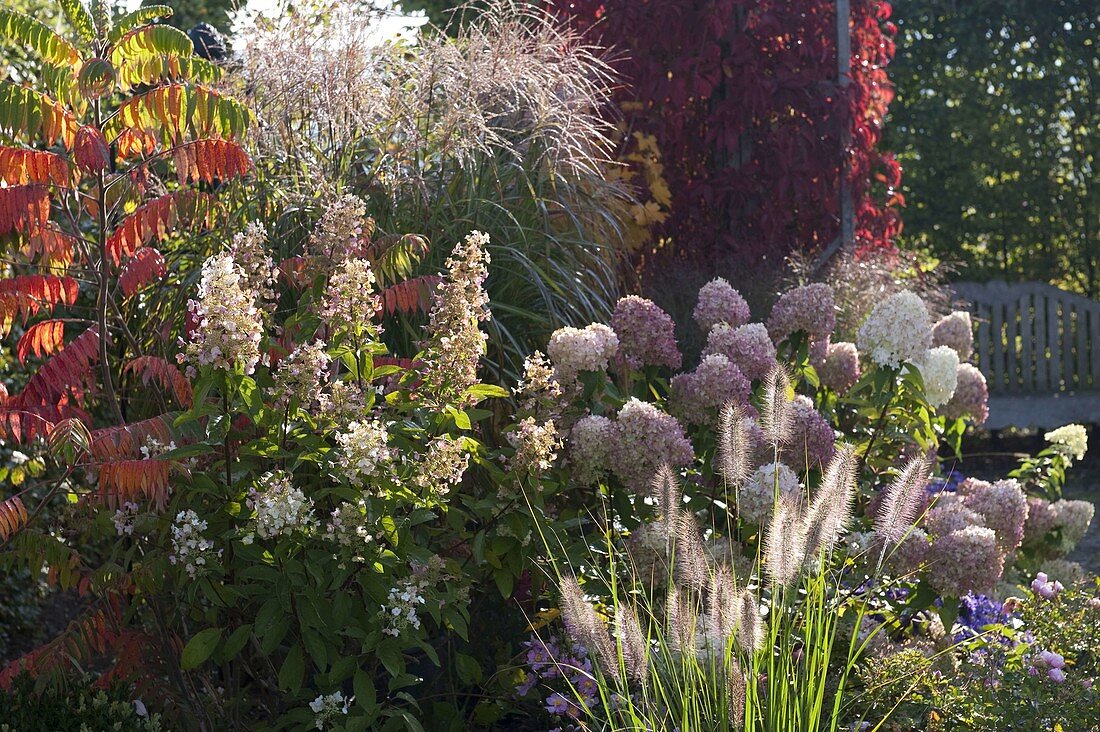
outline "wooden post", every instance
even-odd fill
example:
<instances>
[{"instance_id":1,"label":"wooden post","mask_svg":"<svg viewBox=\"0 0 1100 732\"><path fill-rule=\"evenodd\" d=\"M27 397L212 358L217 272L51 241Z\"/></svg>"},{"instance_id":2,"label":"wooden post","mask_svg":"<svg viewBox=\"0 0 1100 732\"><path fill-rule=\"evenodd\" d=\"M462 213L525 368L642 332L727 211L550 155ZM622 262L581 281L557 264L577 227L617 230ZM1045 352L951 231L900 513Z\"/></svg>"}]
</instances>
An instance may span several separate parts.
<instances>
[{"instance_id":1,"label":"wooden post","mask_svg":"<svg viewBox=\"0 0 1100 732\"><path fill-rule=\"evenodd\" d=\"M841 160L839 169L840 221L840 233L841 247L846 249L854 246L854 206L851 189L848 182L848 162L849 130L847 126L841 136ZM850 0L837 0L837 40L838 86L842 91L846 91L850 83L851 48L850 43Z\"/></svg>"},{"instance_id":2,"label":"wooden post","mask_svg":"<svg viewBox=\"0 0 1100 732\"><path fill-rule=\"evenodd\" d=\"M840 249L851 249L854 245L854 206L851 189L848 183L848 160L849 130L846 126L840 136L839 163L838 167L839 235L819 256L813 267L814 272L819 271ZM850 0L836 0L837 16L836 31L837 65L837 85L842 95L846 91L850 83L851 48L850 37ZM842 103L838 96L837 104Z\"/></svg>"}]
</instances>

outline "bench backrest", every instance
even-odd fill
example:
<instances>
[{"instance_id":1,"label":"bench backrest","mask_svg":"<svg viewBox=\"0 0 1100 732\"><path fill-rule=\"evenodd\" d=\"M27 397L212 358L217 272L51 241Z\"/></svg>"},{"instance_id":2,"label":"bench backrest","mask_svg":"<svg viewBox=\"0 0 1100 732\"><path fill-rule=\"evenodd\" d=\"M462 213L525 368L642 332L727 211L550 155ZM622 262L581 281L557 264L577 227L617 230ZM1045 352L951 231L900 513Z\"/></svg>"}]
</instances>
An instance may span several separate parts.
<instances>
[{"instance_id":1,"label":"bench backrest","mask_svg":"<svg viewBox=\"0 0 1100 732\"><path fill-rule=\"evenodd\" d=\"M986 378L992 394L1027 393L1043 394L1100 390L1100 302L1038 282L1010 283L993 281L985 283L952 283L958 295L969 302L976 326L974 361Z\"/></svg>"}]
</instances>

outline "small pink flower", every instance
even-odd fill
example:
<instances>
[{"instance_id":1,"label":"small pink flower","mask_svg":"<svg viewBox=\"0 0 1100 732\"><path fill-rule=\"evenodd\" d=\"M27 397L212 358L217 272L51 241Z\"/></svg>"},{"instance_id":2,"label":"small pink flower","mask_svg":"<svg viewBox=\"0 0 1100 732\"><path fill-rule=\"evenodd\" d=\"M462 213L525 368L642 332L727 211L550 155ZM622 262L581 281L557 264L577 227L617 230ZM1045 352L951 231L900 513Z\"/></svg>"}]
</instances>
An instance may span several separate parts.
<instances>
[{"instance_id":1,"label":"small pink flower","mask_svg":"<svg viewBox=\"0 0 1100 732\"><path fill-rule=\"evenodd\" d=\"M1064 587L1058 580L1050 581L1046 573L1039 572L1031 584L1031 590L1044 599L1052 599L1062 591Z\"/></svg>"}]
</instances>

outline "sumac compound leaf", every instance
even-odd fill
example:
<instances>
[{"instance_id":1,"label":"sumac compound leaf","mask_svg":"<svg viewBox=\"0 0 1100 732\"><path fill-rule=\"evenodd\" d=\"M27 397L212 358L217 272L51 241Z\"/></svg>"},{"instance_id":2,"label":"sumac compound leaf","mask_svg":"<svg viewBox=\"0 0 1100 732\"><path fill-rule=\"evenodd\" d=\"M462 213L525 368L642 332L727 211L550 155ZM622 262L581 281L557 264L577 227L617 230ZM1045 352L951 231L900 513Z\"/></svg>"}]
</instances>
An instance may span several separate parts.
<instances>
[{"instance_id":1,"label":"sumac compound leaf","mask_svg":"<svg viewBox=\"0 0 1100 732\"><path fill-rule=\"evenodd\" d=\"M21 363L25 363L28 356L32 355L39 357L53 354L60 350L64 341L64 320L52 319L36 323L26 330L17 345L16 352Z\"/></svg>"},{"instance_id":2,"label":"sumac compound leaf","mask_svg":"<svg viewBox=\"0 0 1100 732\"><path fill-rule=\"evenodd\" d=\"M77 281L70 277L50 275L21 275L12 278L0 280L0 335L6 335L16 318L24 322L29 317L35 315L44 309L51 309L58 305L71 305L75 303L79 289Z\"/></svg>"},{"instance_id":3,"label":"sumac compound leaf","mask_svg":"<svg viewBox=\"0 0 1100 732\"><path fill-rule=\"evenodd\" d=\"M22 13L7 9L0 9L0 36L15 41L32 50L39 58L48 63L65 64L73 65L79 61L80 55L75 47L43 23Z\"/></svg>"},{"instance_id":4,"label":"sumac compound leaf","mask_svg":"<svg viewBox=\"0 0 1100 732\"><path fill-rule=\"evenodd\" d=\"M19 496L14 496L0 503L0 541L6 541L28 522L28 514Z\"/></svg>"},{"instance_id":5,"label":"sumac compound leaf","mask_svg":"<svg viewBox=\"0 0 1100 732\"><path fill-rule=\"evenodd\" d=\"M80 168L90 173L96 173L107 169L111 161L109 148L102 132L96 127L89 125L84 125L78 130L75 140L73 155L75 161Z\"/></svg>"},{"instance_id":6,"label":"sumac compound leaf","mask_svg":"<svg viewBox=\"0 0 1100 732\"><path fill-rule=\"evenodd\" d=\"M110 508L117 509L127 502L139 503L143 501L152 502L160 512L167 506L170 462L157 459L138 459L129 460L111 461L97 464L99 494L100 500Z\"/></svg>"},{"instance_id":7,"label":"sumac compound leaf","mask_svg":"<svg viewBox=\"0 0 1100 732\"><path fill-rule=\"evenodd\" d=\"M203 139L179 145L172 151L178 180L181 185L202 181L208 183L243 176L251 169L251 161L246 152L234 142L214 139Z\"/></svg>"},{"instance_id":8,"label":"sumac compound leaf","mask_svg":"<svg viewBox=\"0 0 1100 732\"><path fill-rule=\"evenodd\" d=\"M109 131L121 133L124 129L157 129L164 144L177 145L189 138L209 138L232 139L242 136L249 127L252 117L248 109L234 98L224 96L215 90L199 85L170 84L134 97L123 104L111 122Z\"/></svg>"},{"instance_id":9,"label":"sumac compound leaf","mask_svg":"<svg viewBox=\"0 0 1100 732\"><path fill-rule=\"evenodd\" d=\"M66 158L53 152L14 147L0 146L0 181L11 186L35 183L49 184L61 187L71 187L73 183L73 172Z\"/></svg>"},{"instance_id":10,"label":"sumac compound leaf","mask_svg":"<svg viewBox=\"0 0 1100 732\"><path fill-rule=\"evenodd\" d=\"M79 126L74 116L60 104L40 92L4 81L0 85L0 131L14 138L19 138L31 144L41 142L48 146L61 142L67 149L71 149Z\"/></svg>"},{"instance_id":11,"label":"sumac compound leaf","mask_svg":"<svg viewBox=\"0 0 1100 732\"><path fill-rule=\"evenodd\" d=\"M174 233L180 225L192 232L204 231L215 225L220 209L217 199L209 194L197 191L183 191L166 194L141 206L122 221L107 241L107 250L115 263L120 262L123 256L130 256L140 247L152 241L162 240Z\"/></svg>"},{"instance_id":12,"label":"sumac compound leaf","mask_svg":"<svg viewBox=\"0 0 1100 732\"><path fill-rule=\"evenodd\" d=\"M426 312L430 306L433 292L441 278L432 274L407 280L387 287L380 292L382 310L385 315L402 314L412 314L418 311Z\"/></svg>"},{"instance_id":13,"label":"sumac compound leaf","mask_svg":"<svg viewBox=\"0 0 1100 732\"><path fill-rule=\"evenodd\" d=\"M192 387L187 378L171 363L161 358L153 356L144 356L135 359L126 364L124 372L139 375L144 385L148 386L154 382L158 383L162 388L172 393L181 406L188 408L192 405Z\"/></svg>"},{"instance_id":14,"label":"sumac compound leaf","mask_svg":"<svg viewBox=\"0 0 1100 732\"><path fill-rule=\"evenodd\" d=\"M164 256L157 250L151 247L141 247L135 251L125 264L119 278L119 286L125 296L130 297L152 284L161 280L167 272Z\"/></svg>"},{"instance_id":15,"label":"sumac compound leaf","mask_svg":"<svg viewBox=\"0 0 1100 732\"><path fill-rule=\"evenodd\" d=\"M0 187L0 236L13 232L24 233L32 233L44 227L48 220L50 208L50 199L47 187L39 184Z\"/></svg>"}]
</instances>

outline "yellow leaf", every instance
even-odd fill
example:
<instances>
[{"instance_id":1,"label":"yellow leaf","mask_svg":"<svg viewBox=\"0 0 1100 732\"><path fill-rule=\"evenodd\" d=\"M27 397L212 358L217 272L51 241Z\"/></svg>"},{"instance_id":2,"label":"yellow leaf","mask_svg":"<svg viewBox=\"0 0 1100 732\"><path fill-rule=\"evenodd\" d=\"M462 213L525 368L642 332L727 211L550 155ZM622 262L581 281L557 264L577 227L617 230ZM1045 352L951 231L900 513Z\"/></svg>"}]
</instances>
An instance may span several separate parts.
<instances>
[{"instance_id":1,"label":"yellow leaf","mask_svg":"<svg viewBox=\"0 0 1100 732\"><path fill-rule=\"evenodd\" d=\"M560 616L560 611L556 608L552 608L538 613L535 618L527 627L527 631L534 631L546 626Z\"/></svg>"}]
</instances>

